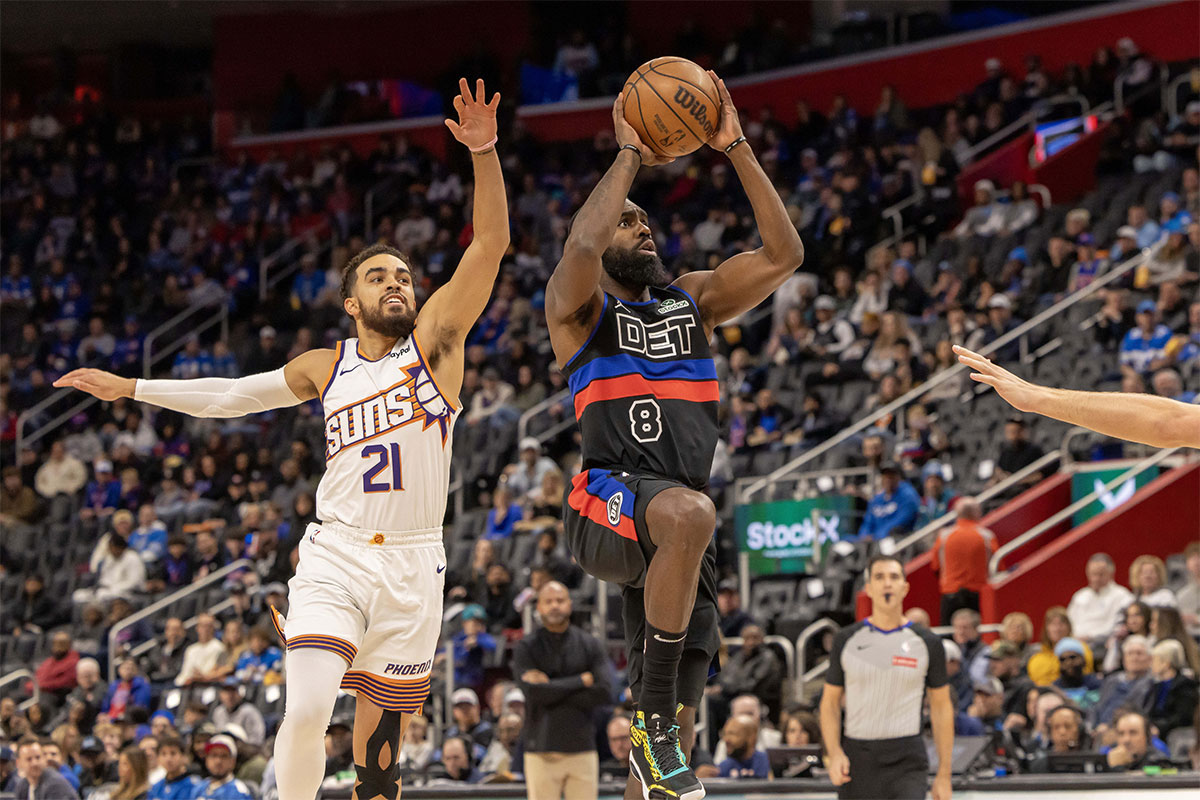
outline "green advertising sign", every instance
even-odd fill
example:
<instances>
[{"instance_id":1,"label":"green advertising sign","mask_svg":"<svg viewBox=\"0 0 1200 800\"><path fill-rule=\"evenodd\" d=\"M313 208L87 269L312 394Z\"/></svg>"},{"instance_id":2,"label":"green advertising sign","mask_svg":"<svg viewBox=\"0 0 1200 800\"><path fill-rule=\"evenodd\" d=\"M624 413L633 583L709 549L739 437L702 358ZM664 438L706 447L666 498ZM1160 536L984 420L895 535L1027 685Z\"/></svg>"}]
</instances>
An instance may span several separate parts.
<instances>
[{"instance_id":1,"label":"green advertising sign","mask_svg":"<svg viewBox=\"0 0 1200 800\"><path fill-rule=\"evenodd\" d=\"M740 505L735 510L735 522L739 551L748 554L751 575L799 574L812 571L812 565L831 544L855 534L852 517L853 499L845 494L805 499Z\"/></svg>"},{"instance_id":2,"label":"green advertising sign","mask_svg":"<svg viewBox=\"0 0 1200 800\"><path fill-rule=\"evenodd\" d=\"M1094 491L1099 494L1099 498L1075 513L1073 519L1073 527L1077 527L1097 515L1117 507L1131 498L1136 491L1159 476L1159 468L1155 466L1143 470L1135 476L1109 489L1103 488L1106 484L1128 471L1129 466L1085 470L1075 473L1072 478L1072 503L1077 502Z\"/></svg>"}]
</instances>

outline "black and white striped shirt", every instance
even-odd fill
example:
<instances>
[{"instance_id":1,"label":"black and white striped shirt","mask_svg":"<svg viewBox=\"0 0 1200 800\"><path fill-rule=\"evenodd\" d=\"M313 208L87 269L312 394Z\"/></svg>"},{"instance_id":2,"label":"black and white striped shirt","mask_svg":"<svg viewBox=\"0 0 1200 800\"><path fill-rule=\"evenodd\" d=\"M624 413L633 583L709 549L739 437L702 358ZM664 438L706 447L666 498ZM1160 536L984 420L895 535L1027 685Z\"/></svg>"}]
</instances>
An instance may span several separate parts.
<instances>
[{"instance_id":1,"label":"black and white striped shirt","mask_svg":"<svg viewBox=\"0 0 1200 800\"><path fill-rule=\"evenodd\" d=\"M925 689L943 687L948 681L944 649L941 639L925 627L908 623L891 630L882 630L864 620L840 630L834 639L826 683L845 688L845 706L844 735L852 739L871 740L891 739L920 735L922 710Z\"/></svg>"}]
</instances>

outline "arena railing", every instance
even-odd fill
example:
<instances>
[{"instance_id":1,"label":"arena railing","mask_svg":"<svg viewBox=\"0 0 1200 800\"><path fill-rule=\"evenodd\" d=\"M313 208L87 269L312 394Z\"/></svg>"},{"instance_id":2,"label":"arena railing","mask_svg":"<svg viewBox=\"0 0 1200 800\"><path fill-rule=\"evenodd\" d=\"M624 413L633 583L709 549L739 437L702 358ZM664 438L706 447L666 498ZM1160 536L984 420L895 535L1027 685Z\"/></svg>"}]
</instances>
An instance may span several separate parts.
<instances>
[{"instance_id":1,"label":"arena railing","mask_svg":"<svg viewBox=\"0 0 1200 800\"><path fill-rule=\"evenodd\" d=\"M1037 539L1062 522L1068 520L1077 512L1099 499L1102 491L1094 489L1086 495L1009 542L998 548L989 561L989 578L994 579L1005 571L999 566L1006 555ZM1183 454L1183 448L1162 449L1103 484L1103 492L1109 492L1147 470L1178 454Z\"/></svg>"},{"instance_id":2,"label":"arena railing","mask_svg":"<svg viewBox=\"0 0 1200 800\"><path fill-rule=\"evenodd\" d=\"M799 469L871 427L880 420L900 410L947 381L961 379L968 368L959 363L935 374L919 386L849 426L833 437L814 447L767 475L752 479L742 479L737 482L735 495L740 503L749 502L766 488L785 479L791 479ZM1093 297L1097 292L1141 266L1148 259L1149 251L1143 250L1131 258L1109 270L1084 288L1069 295L981 349L981 354L988 355L1013 342L1027 341L1026 337L1044 323L1084 300Z\"/></svg>"},{"instance_id":3,"label":"arena railing","mask_svg":"<svg viewBox=\"0 0 1200 800\"><path fill-rule=\"evenodd\" d=\"M253 571L254 565L250 559L239 559L154 602L142 609L131 614L113 625L108 634L108 647L109 657L108 679L110 683L115 680L118 645L117 637L120 632L130 627L137 622L155 615L182 599L216 583L222 582L233 573L242 570Z\"/></svg>"},{"instance_id":4,"label":"arena railing","mask_svg":"<svg viewBox=\"0 0 1200 800\"><path fill-rule=\"evenodd\" d=\"M210 303L191 306L148 333L143 343L143 378L152 378L153 366L183 348L189 339L200 334L215 325L221 325L220 338L225 341L228 337L228 305L223 302L217 311L207 316L204 320L189 327L158 352L154 353L155 342L174 330L180 329L181 324L189 318L201 312L212 311L214 305Z\"/></svg>"},{"instance_id":5,"label":"arena railing","mask_svg":"<svg viewBox=\"0 0 1200 800\"><path fill-rule=\"evenodd\" d=\"M0 678L0 687L23 680L28 680L32 688L33 695L17 705L20 710L24 710L36 704L40 701L40 689L37 684L34 673L29 669L21 668L9 672Z\"/></svg>"}]
</instances>

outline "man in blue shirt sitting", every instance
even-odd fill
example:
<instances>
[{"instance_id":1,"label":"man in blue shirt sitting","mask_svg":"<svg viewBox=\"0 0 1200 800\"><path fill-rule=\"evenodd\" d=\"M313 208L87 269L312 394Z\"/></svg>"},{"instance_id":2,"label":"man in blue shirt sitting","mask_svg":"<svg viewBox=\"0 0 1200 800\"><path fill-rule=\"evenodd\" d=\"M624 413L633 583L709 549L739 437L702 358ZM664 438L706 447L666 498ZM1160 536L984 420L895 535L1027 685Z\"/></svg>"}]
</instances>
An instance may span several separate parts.
<instances>
[{"instance_id":1,"label":"man in blue shirt sitting","mask_svg":"<svg viewBox=\"0 0 1200 800\"><path fill-rule=\"evenodd\" d=\"M871 498L859 533L860 537L868 537L878 540L895 534L906 533L910 531L919 511L920 499L915 489L902 479L901 472L896 464L889 462L881 466L881 478L882 490Z\"/></svg>"},{"instance_id":2,"label":"man in blue shirt sitting","mask_svg":"<svg viewBox=\"0 0 1200 800\"><path fill-rule=\"evenodd\" d=\"M211 738L205 746L205 765L211 776L210 780L198 796L198 800L255 800L254 795L246 784L234 777L233 772L237 757L237 748L232 737L222 734Z\"/></svg>"},{"instance_id":3,"label":"man in blue shirt sitting","mask_svg":"<svg viewBox=\"0 0 1200 800\"><path fill-rule=\"evenodd\" d=\"M152 786L147 796L147 800L193 800L199 796L204 787L203 780L188 773L188 758L183 742L178 738L171 735L158 739L158 763L165 771L165 777Z\"/></svg>"},{"instance_id":4,"label":"man in blue shirt sitting","mask_svg":"<svg viewBox=\"0 0 1200 800\"><path fill-rule=\"evenodd\" d=\"M719 777L732 778L749 778L768 779L770 771L769 761L766 753L756 747L758 736L758 722L751 717L735 715L726 722L722 734L728 756L718 767Z\"/></svg>"}]
</instances>

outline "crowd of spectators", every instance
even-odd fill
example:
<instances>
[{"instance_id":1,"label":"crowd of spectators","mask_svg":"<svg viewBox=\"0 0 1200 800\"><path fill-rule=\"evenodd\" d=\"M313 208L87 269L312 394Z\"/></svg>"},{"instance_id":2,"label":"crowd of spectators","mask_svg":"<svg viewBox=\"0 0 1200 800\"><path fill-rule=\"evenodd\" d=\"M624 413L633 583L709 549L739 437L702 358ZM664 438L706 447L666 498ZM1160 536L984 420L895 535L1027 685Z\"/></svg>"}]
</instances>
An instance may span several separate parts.
<instances>
[{"instance_id":1,"label":"crowd of spectators","mask_svg":"<svg viewBox=\"0 0 1200 800\"><path fill-rule=\"evenodd\" d=\"M412 254L423 296L444 282L470 239L469 182L400 139L384 141L365 159L340 146L309 156L175 169L206 150L202 133L80 110L71 125L39 112L0 147L0 216L5 227L0 332L13 346L0 355L0 416L4 462L0 568L15 587L10 641L44 640L50 655L37 667L41 701L24 713L0 702L0 725L27 780L43 761L84 792L117 783L114 796L137 796L135 782L195 776L235 798L239 781L270 785L270 736L280 708L282 659L272 632L272 606L283 612L299 534L314 517L324 429L317 403L226 423L189 419L119 400L79 410L51 442L14 452L17 415L49 396L54 378L81 364L141 375L147 331L191 304L230 311L229 338L194 337L161 369L177 377L265 372L304 350L349 335L335 279L345 255L363 246L358 208L363 189L385 178L398 188L399 211L380 216L369 238L391 241ZM1200 303L1195 301L1200 203L1194 145L1176 147L1172 131L1138 168L1178 176L1177 191L1152 210L1130 206L1127 227L1098 242L1086 210L1072 211L1041 249L1015 246L995 271L973 252L995 236L1018 237L1047 212L1016 185L1004 196L985 181L960 226L954 180L962 153L1062 80L1088 90L1082 72L1051 79L1032 59L1022 89L991 67L979 90L944 109L910 111L886 88L875 116L859 116L840 99L825 115L802 106L796 126L782 126L767 109L745 111L744 128L807 244L809 265L776 294L766 324L733 324L716 335L725 428L713 484L728 482L729 457L811 447L850 421L826 405L822 387L868 382L867 410L880 407L951 364L950 345L985 346L1061 295L1084 286L1135 246L1152 249L1147 268L1107 294L1094 333L1114 375L1131 389L1186 399L1200 368ZM616 666L557 676L538 666L513 672L526 619L538 618L549 586L582 593L587 581L559 541L564 478L579 468L575 433L515 442L516 418L566 386L547 348L541 293L570 219L612 154L611 133L597 133L591 147L543 147L515 126L501 147L512 188L514 242L492 301L468 343L456 453L472 511L454 524L470 551L450 575L448 602L462 604L446 632L455 666L452 730L414 724L404 745L406 769L437 781L523 774L522 757L537 734L524 727L552 681L566 678L607 716L591 719L602 773L618 774L629 756ZM811 710L786 703L779 655L762 641L766 621L745 617L722 590L723 634L743 637L709 696L725 716L696 764L726 776L761 775L765 762L754 748L815 743ZM942 393L867 432L856 465L872 467L877 482L860 489L865 538L893 536L964 505L943 460L955 447L934 421ZM645 173L635 192L657 214L659 250L673 272L702 269L758 243L749 207L723 160L702 155ZM1083 641L1052 619L1028 668L1078 705L1087 700L1096 659L1116 670L1129 638L1114 628ZM1196 667L1185 638L1150 648L1157 691L1146 695L1144 737L1181 722ZM202 613L190 632L181 618L123 623L145 601L246 559L215 586L230 603L219 620ZM1131 578L1130 635L1163 638L1172 627L1161 563L1143 562ZM913 221L935 246L958 250L954 258L930 264L913 237L883 248L879 209L915 191L920 199ZM1007 425L992 480L1017 471L1042 455L1018 420ZM260 263L290 239L300 243L296 276L260 299ZM330 781L353 781L345 716L334 719L327 742ZM994 684L986 662L970 685L978 718L994 718ZM795 370L799 389L782 398L767 383L773 367ZM955 624L965 668L982 646ZM1042 723L1023 696L1017 710L1036 735ZM552 423L571 419L569 403L547 408ZM1182 622L1194 631L1200 618L1186 610ZM41 542L48 529L71 540ZM950 593L971 592L970 575ZM1153 289L1158 299L1127 303Z\"/></svg>"}]
</instances>

